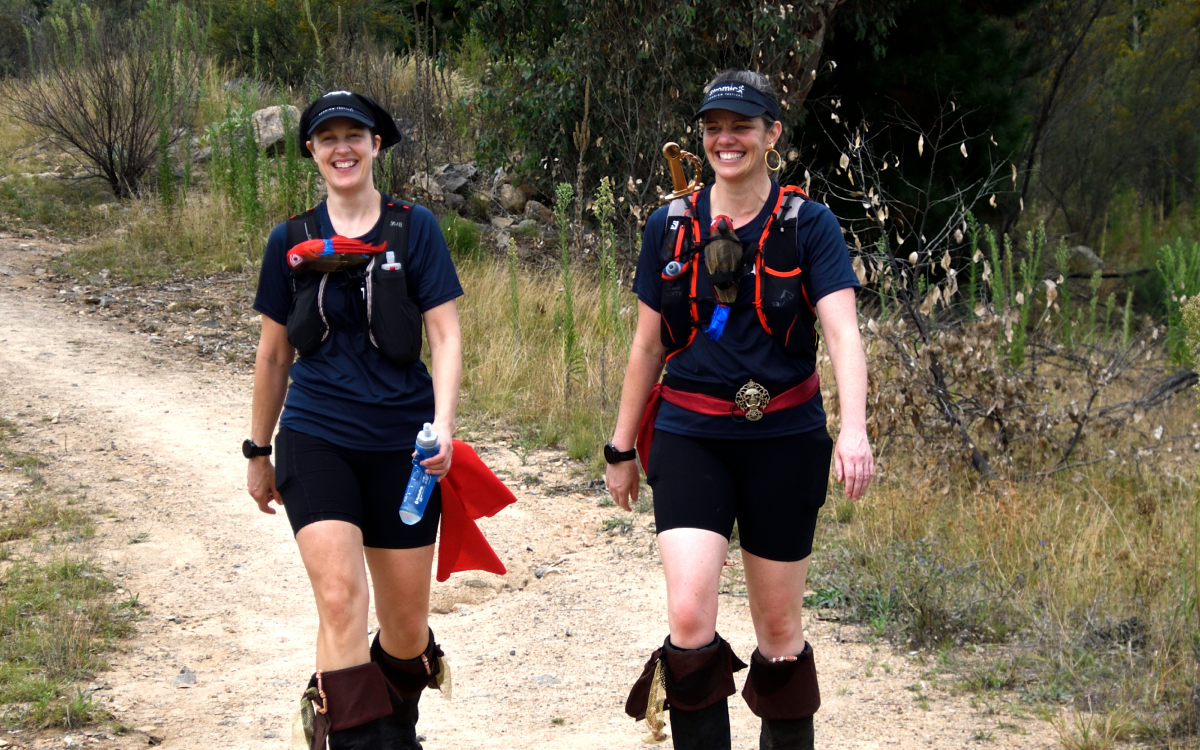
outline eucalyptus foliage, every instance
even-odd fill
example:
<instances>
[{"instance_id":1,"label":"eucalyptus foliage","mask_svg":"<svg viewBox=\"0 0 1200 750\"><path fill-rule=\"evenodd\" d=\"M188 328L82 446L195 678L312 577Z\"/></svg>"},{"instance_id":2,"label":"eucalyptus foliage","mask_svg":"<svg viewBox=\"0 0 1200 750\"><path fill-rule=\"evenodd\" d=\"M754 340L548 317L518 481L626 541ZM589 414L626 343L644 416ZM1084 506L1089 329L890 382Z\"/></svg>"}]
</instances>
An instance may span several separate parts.
<instances>
[{"instance_id":1,"label":"eucalyptus foliage","mask_svg":"<svg viewBox=\"0 0 1200 750\"><path fill-rule=\"evenodd\" d=\"M689 123L706 80L725 68L750 68L769 75L781 94L783 123L789 128L801 119L802 102L820 68L821 49L835 11L848 14L872 37L887 26L902 0L844 3L840 0L799 0L789 3L764 3L745 0L666 2L662 0L558 0L540 5L535 13L519 0L484 0L476 11L477 26L491 30L494 62L481 95L484 127L478 142L481 157L492 164L513 167L544 194L552 194L552 184L574 177L579 151L572 137L584 114L584 88L591 85L590 127L592 135L585 177L588 186L597 184L601 175L627 176L635 208L670 186L659 151L665 141L678 141L691 151L700 151L697 134L689 134Z\"/></svg>"}]
</instances>

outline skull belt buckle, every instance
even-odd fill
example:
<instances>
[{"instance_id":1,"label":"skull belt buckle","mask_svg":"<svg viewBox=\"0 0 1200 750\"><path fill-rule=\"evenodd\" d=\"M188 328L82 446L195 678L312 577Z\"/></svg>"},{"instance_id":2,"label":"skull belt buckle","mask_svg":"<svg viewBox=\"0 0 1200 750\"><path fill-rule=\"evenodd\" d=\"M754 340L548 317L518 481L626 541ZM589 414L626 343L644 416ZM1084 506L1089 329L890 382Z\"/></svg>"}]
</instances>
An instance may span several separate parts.
<instances>
[{"instance_id":1,"label":"skull belt buckle","mask_svg":"<svg viewBox=\"0 0 1200 750\"><path fill-rule=\"evenodd\" d=\"M752 380L748 380L737 392L734 399L735 405L744 412L746 420L757 421L761 419L766 408L772 398L766 388Z\"/></svg>"}]
</instances>

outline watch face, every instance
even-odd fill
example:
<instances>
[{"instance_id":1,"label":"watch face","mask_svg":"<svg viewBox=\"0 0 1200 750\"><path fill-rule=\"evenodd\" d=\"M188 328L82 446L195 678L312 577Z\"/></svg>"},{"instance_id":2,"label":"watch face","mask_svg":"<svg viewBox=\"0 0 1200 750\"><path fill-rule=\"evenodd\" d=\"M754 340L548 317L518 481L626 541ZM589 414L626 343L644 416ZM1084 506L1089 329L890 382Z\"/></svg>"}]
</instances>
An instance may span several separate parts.
<instances>
[{"instance_id":1,"label":"watch face","mask_svg":"<svg viewBox=\"0 0 1200 750\"><path fill-rule=\"evenodd\" d=\"M264 446L257 446L250 439L245 439L242 445L242 450L244 457L249 458L271 455L272 449L270 445Z\"/></svg>"},{"instance_id":2,"label":"watch face","mask_svg":"<svg viewBox=\"0 0 1200 750\"><path fill-rule=\"evenodd\" d=\"M636 450L632 449L624 452L619 451L613 444L606 444L604 447L604 453L607 464L613 464L631 460L636 456Z\"/></svg>"}]
</instances>

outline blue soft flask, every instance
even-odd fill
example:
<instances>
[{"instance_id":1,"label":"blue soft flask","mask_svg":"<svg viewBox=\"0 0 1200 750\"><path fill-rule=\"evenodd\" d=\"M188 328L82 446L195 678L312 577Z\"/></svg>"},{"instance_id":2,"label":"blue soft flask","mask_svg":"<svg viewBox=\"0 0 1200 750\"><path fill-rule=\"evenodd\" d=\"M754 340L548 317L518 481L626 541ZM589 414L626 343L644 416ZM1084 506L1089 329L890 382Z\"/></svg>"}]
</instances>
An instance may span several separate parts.
<instances>
[{"instance_id":1,"label":"blue soft flask","mask_svg":"<svg viewBox=\"0 0 1200 750\"><path fill-rule=\"evenodd\" d=\"M412 461L413 465L399 512L400 519L407 525L415 525L422 519L429 499L439 476L428 474L420 462L437 455L439 448L438 439L430 423L425 423L423 429L418 433L415 444L416 454Z\"/></svg>"}]
</instances>

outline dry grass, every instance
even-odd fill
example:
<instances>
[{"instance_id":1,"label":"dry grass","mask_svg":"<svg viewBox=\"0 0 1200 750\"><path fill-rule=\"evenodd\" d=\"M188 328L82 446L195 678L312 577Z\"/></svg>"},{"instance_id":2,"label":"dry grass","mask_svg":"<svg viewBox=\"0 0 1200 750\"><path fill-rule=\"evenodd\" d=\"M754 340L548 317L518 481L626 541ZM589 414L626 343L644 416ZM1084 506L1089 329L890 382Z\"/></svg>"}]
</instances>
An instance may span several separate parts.
<instances>
[{"instance_id":1,"label":"dry grass","mask_svg":"<svg viewBox=\"0 0 1200 750\"><path fill-rule=\"evenodd\" d=\"M225 271L238 271L255 266L261 256L263 237L249 235L223 200L204 193L193 192L184 205L172 211L163 210L155 199L140 199L130 202L122 219L123 226L99 238L95 244L69 253L60 262L61 271L83 279L107 267L117 277L133 283L161 280L175 275L198 276Z\"/></svg>"},{"instance_id":2,"label":"dry grass","mask_svg":"<svg viewBox=\"0 0 1200 750\"><path fill-rule=\"evenodd\" d=\"M114 596L116 588L92 561L79 554L76 544L92 535L91 515L78 501L45 481L38 469L44 465L41 459L16 446L17 429L0 418L0 473L24 474L27 481L17 486L16 497L0 504L0 644L0 728L61 726L71 728L112 719L108 713L92 701L91 694L79 688L79 682L107 667L103 657L114 641L132 632L131 619L137 615L136 598L119 601Z\"/></svg>"},{"instance_id":3,"label":"dry grass","mask_svg":"<svg viewBox=\"0 0 1200 750\"><path fill-rule=\"evenodd\" d=\"M464 412L480 422L499 422L518 429L521 439L535 445L561 445L575 458L596 454L612 432L628 348L620 342L630 340L636 317L636 298L626 289L621 296L625 334L608 340L598 335L599 292L594 274L576 271L575 317L585 361L571 388L572 400L566 401L562 336L557 316L561 306L562 291L556 276L521 268L518 275L519 325L515 333L509 318L511 289L506 268L496 260L465 264L459 269L466 296L459 302L464 341Z\"/></svg>"},{"instance_id":4,"label":"dry grass","mask_svg":"<svg viewBox=\"0 0 1200 750\"><path fill-rule=\"evenodd\" d=\"M1200 669L1200 617L1196 594L1200 578L1200 493L1197 486L1198 444L1196 397L1189 392L1146 418L1164 425L1164 434L1184 436L1173 444L1120 452L1126 456L1032 480L981 484L971 470L892 459L891 465L906 467L886 472L865 500L854 506L832 497L833 513L823 515L810 585L819 591L821 600L843 606L851 618L869 623L877 634L914 647L988 644L980 656L946 659L945 668L973 691L1013 689L1027 702L1039 705L1067 703L1090 713L1059 722L1065 747L1102 748L1119 739L1112 730L1160 743L1198 731L1191 693ZM1106 447L1117 449L1127 448L1119 437Z\"/></svg>"}]
</instances>

